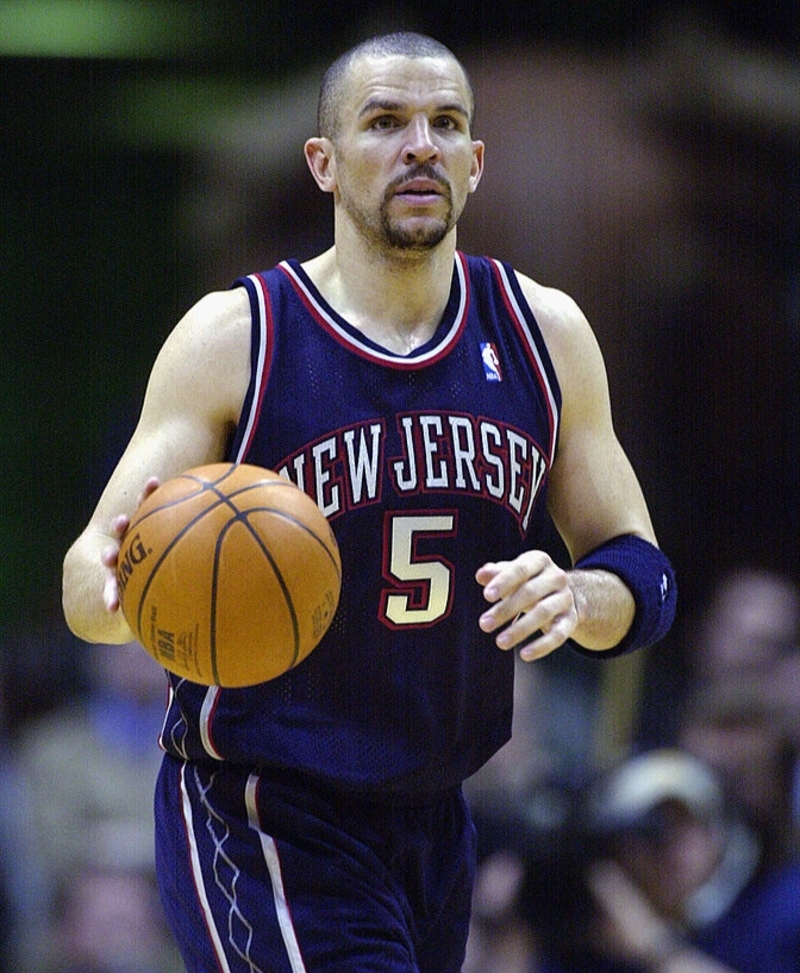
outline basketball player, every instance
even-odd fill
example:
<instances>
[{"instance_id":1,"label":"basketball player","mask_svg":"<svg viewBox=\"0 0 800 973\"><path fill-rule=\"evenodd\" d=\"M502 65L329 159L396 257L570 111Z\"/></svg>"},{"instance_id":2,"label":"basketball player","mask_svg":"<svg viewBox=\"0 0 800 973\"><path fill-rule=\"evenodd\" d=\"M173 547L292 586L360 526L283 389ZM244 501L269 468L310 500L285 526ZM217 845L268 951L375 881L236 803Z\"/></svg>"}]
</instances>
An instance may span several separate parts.
<instances>
[{"instance_id":1,"label":"basketball player","mask_svg":"<svg viewBox=\"0 0 800 973\"><path fill-rule=\"evenodd\" d=\"M401 33L372 39L335 62L324 79L319 105L319 134L304 146L311 175L335 203L335 245L304 265L292 260L201 299L178 324L154 364L139 424L85 531L65 559L64 605L72 629L88 641L125 642L133 637L119 609L114 570L119 543L142 495L188 467L228 458L274 468L303 487L327 515L341 547L344 583L338 615L318 648L298 668L267 684L236 690L210 689L173 677L161 744L166 752L156 797L158 868L163 899L190 972L457 973L464 958L474 861L473 831L460 787L510 736L513 659L511 649L534 661L571 641L579 650L611 655L658 641L672 622L675 592L670 563L659 550L638 481L613 431L604 365L590 326L572 300L493 260L468 257L456 249L456 222L483 173L484 145L472 137L473 96L465 71L449 50L430 38ZM541 548L545 517L552 516L574 563L563 570Z\"/></svg>"}]
</instances>

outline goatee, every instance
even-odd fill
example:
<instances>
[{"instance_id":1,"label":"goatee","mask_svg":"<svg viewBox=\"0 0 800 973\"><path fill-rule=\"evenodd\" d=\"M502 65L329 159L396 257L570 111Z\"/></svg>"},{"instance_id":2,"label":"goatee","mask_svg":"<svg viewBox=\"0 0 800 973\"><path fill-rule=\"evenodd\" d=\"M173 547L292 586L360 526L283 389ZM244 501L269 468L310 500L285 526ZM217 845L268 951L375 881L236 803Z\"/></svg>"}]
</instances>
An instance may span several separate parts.
<instances>
[{"instance_id":1,"label":"goatee","mask_svg":"<svg viewBox=\"0 0 800 973\"><path fill-rule=\"evenodd\" d=\"M425 164L411 168L401 176L396 178L386 191L380 211L380 219L383 238L390 248L421 252L433 249L442 242L454 225L451 187L440 177L432 166ZM413 228L393 220L389 213L389 207L397 187L415 179L427 179L436 182L447 205L445 214L434 222L427 220Z\"/></svg>"}]
</instances>

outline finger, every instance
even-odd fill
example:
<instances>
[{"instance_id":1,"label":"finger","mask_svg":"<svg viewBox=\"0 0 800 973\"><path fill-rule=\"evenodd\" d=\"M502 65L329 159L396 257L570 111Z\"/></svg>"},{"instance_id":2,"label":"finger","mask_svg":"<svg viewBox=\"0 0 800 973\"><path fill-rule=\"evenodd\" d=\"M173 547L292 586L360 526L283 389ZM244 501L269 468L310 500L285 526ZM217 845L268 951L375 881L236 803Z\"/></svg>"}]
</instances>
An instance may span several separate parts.
<instances>
[{"instance_id":1,"label":"finger","mask_svg":"<svg viewBox=\"0 0 800 973\"><path fill-rule=\"evenodd\" d=\"M522 647L523 658L537 658L557 647L565 639L557 619L548 618L546 622L538 622L543 612L533 611L519 615L497 635L496 640L498 647L504 650Z\"/></svg>"},{"instance_id":2,"label":"finger","mask_svg":"<svg viewBox=\"0 0 800 973\"><path fill-rule=\"evenodd\" d=\"M511 561L502 561L486 565L493 571L489 582L498 589L500 597L504 597L516 589L527 580L540 574L547 564L551 563L549 557L542 552L533 550L526 552Z\"/></svg>"},{"instance_id":3,"label":"finger","mask_svg":"<svg viewBox=\"0 0 800 973\"><path fill-rule=\"evenodd\" d=\"M112 612L116 612L120 607L119 592L115 574L110 574L104 586L103 597L104 603L107 611Z\"/></svg>"},{"instance_id":4,"label":"finger","mask_svg":"<svg viewBox=\"0 0 800 973\"><path fill-rule=\"evenodd\" d=\"M518 614L496 637L498 647L505 650L521 646L520 657L525 661L532 661L550 653L565 643L571 635L577 623L577 614L569 592L553 592L529 610Z\"/></svg>"},{"instance_id":5,"label":"finger","mask_svg":"<svg viewBox=\"0 0 800 973\"><path fill-rule=\"evenodd\" d=\"M568 640L559 627L555 626L546 632L542 632L535 638L522 645L519 651L520 659L525 662L532 662L545 657L563 645Z\"/></svg>"},{"instance_id":6,"label":"finger","mask_svg":"<svg viewBox=\"0 0 800 973\"><path fill-rule=\"evenodd\" d=\"M561 589L558 575L551 576L542 571L530 574L524 572L524 565L517 564L514 571L501 571L493 581L484 588L484 595L493 605L479 617L479 625L484 632L493 632L529 613L535 612L525 634L529 635L538 628L552 620L555 615L567 607L550 601Z\"/></svg>"},{"instance_id":7,"label":"finger","mask_svg":"<svg viewBox=\"0 0 800 973\"><path fill-rule=\"evenodd\" d=\"M111 532L115 537L121 540L128 528L131 519L126 514L120 514L113 519L110 526Z\"/></svg>"},{"instance_id":8,"label":"finger","mask_svg":"<svg viewBox=\"0 0 800 973\"><path fill-rule=\"evenodd\" d=\"M488 562L478 569L475 576L477 582L484 587L484 596L486 600L492 602L497 601L501 597L499 586L493 583L504 566L505 562L496 563L494 562Z\"/></svg>"},{"instance_id":9,"label":"finger","mask_svg":"<svg viewBox=\"0 0 800 973\"><path fill-rule=\"evenodd\" d=\"M141 505L160 485L160 480L156 477L149 477L139 498L138 504Z\"/></svg>"},{"instance_id":10,"label":"finger","mask_svg":"<svg viewBox=\"0 0 800 973\"><path fill-rule=\"evenodd\" d=\"M484 595L489 602L495 602L513 599L516 593L526 587L532 590L531 585L539 579L545 578L548 570L555 567L550 557L544 551L530 550L511 561L498 562L486 566L493 571L484 590ZM506 613L506 620L525 609L526 605L512 604L510 612Z\"/></svg>"}]
</instances>

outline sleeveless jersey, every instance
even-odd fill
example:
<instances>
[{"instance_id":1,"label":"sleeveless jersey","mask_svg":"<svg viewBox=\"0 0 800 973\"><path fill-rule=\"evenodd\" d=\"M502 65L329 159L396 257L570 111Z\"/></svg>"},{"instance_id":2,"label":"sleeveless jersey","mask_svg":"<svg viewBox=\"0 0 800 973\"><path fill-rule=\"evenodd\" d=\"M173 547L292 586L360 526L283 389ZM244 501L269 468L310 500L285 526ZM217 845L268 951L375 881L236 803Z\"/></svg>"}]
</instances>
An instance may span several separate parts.
<instances>
[{"instance_id":1,"label":"sleeveless jersey","mask_svg":"<svg viewBox=\"0 0 800 973\"><path fill-rule=\"evenodd\" d=\"M547 475L555 455L561 396L544 340L512 269L501 262L457 253L448 305L432 339L409 355L396 355L367 338L329 306L296 260L235 282L248 290L252 314L252 375L229 458L277 470L311 495L328 518L341 549L343 584L337 616L318 647L296 668L271 682L242 689L206 688L171 675L171 693L161 741L165 750L184 759L226 760L293 771L351 792L413 802L462 783L510 737L514 653L501 651L477 623L487 606L474 574L484 562L511 558L542 543Z\"/></svg>"}]
</instances>

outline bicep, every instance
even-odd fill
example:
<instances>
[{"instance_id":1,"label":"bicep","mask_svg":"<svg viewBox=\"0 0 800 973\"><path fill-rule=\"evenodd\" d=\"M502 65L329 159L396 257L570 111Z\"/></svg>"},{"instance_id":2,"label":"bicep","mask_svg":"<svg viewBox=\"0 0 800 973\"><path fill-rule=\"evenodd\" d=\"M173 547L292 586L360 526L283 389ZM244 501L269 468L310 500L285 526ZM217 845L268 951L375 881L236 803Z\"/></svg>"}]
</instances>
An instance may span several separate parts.
<instances>
[{"instance_id":1,"label":"bicep","mask_svg":"<svg viewBox=\"0 0 800 973\"><path fill-rule=\"evenodd\" d=\"M107 593L111 563L103 551L117 549L124 522L116 518L133 516L149 479L167 480L188 468L223 458L225 446L239 413L249 378L249 321L246 296L233 293L212 295L198 303L182 320L165 343L152 370L139 422L87 525L65 556L63 571L63 602L65 615L73 631L89 641L117 642L130 640L132 634L120 613L108 609Z\"/></svg>"},{"instance_id":2,"label":"bicep","mask_svg":"<svg viewBox=\"0 0 800 973\"><path fill-rule=\"evenodd\" d=\"M623 534L635 534L655 544L656 540L646 503L636 475L623 449L613 432L587 428L574 433L564 442L551 472L549 491L549 509L554 522L574 562L607 540Z\"/></svg>"},{"instance_id":3,"label":"bicep","mask_svg":"<svg viewBox=\"0 0 800 973\"><path fill-rule=\"evenodd\" d=\"M549 506L553 520L574 561L606 540L622 534L633 533L655 543L655 536L646 503L636 474L614 430L606 372L602 354L590 326L579 310L570 304L554 335L553 356L562 392L562 419L557 454L550 477Z\"/></svg>"},{"instance_id":4,"label":"bicep","mask_svg":"<svg viewBox=\"0 0 800 973\"><path fill-rule=\"evenodd\" d=\"M147 480L153 476L163 482L191 467L221 460L237 420L249 378L249 326L242 316L243 306L235 303L226 295L211 295L193 308L178 325L162 347L152 369L136 429L102 495L89 526L104 528L110 519L120 514L132 515Z\"/></svg>"}]
</instances>

